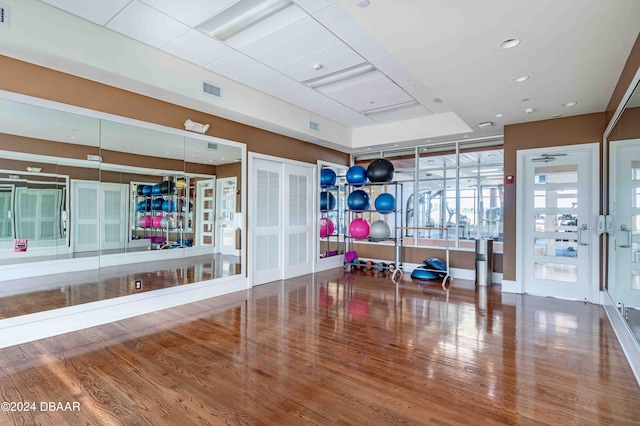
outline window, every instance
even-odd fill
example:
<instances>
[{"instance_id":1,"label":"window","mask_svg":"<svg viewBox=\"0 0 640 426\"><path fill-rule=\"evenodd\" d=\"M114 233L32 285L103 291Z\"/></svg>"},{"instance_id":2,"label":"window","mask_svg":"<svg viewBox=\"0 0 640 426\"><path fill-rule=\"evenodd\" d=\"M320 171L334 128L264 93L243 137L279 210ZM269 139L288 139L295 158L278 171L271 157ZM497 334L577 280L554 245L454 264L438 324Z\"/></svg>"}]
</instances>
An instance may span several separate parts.
<instances>
[{"instance_id":1,"label":"window","mask_svg":"<svg viewBox=\"0 0 640 426\"><path fill-rule=\"evenodd\" d=\"M450 248L475 249L475 239L485 238L494 240L494 249L501 250L503 237L504 177L502 141L461 142L424 146L407 149L353 155L353 163L366 167L373 159L381 157L389 159L396 167L395 180L403 182L403 212L405 226L409 228L403 233L405 245L413 245L433 247L443 247L447 235ZM371 220L386 219L383 215L372 213Z\"/></svg>"}]
</instances>

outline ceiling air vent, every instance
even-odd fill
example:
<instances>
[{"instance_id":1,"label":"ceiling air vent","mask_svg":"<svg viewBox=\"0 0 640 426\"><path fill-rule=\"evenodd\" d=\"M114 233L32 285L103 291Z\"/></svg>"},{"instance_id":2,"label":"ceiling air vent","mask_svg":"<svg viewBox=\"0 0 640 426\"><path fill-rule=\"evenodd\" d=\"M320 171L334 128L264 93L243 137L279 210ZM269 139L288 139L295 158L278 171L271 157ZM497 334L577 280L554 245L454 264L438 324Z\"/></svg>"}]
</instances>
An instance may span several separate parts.
<instances>
[{"instance_id":1,"label":"ceiling air vent","mask_svg":"<svg viewBox=\"0 0 640 426\"><path fill-rule=\"evenodd\" d=\"M319 130L319 124L315 122L311 121L310 120L309 125L310 129L317 131Z\"/></svg>"},{"instance_id":2,"label":"ceiling air vent","mask_svg":"<svg viewBox=\"0 0 640 426\"><path fill-rule=\"evenodd\" d=\"M217 150L218 148L218 144L214 143L208 143L207 147L209 148L207 149Z\"/></svg>"},{"instance_id":3,"label":"ceiling air vent","mask_svg":"<svg viewBox=\"0 0 640 426\"><path fill-rule=\"evenodd\" d=\"M8 7L1 4L0 5L0 27L8 27L9 25L9 9Z\"/></svg>"},{"instance_id":4,"label":"ceiling air vent","mask_svg":"<svg viewBox=\"0 0 640 426\"><path fill-rule=\"evenodd\" d=\"M203 82L203 84L202 89L204 93L221 99L222 97L222 88L207 82Z\"/></svg>"}]
</instances>

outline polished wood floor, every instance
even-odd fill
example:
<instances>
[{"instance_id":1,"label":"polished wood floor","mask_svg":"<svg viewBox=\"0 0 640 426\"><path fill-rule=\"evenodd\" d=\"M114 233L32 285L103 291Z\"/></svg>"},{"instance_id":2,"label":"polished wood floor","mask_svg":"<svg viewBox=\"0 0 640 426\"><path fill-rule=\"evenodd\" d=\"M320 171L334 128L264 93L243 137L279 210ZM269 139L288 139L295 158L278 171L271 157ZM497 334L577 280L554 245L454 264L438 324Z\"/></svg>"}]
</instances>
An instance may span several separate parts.
<instances>
[{"instance_id":1,"label":"polished wood floor","mask_svg":"<svg viewBox=\"0 0 640 426\"><path fill-rule=\"evenodd\" d=\"M0 390L3 402L35 402L35 411L0 411L0 424L49 425L206 425L229 424L256 425L390 425L640 425L640 390L601 306L532 296L501 295L499 286L476 289L472 283L456 280L446 292L436 282L419 286L409 280L397 288L386 278L335 270L301 277L36 342L0 350ZM51 402L57 408L80 408L75 411L51 411Z\"/></svg>"}]
</instances>

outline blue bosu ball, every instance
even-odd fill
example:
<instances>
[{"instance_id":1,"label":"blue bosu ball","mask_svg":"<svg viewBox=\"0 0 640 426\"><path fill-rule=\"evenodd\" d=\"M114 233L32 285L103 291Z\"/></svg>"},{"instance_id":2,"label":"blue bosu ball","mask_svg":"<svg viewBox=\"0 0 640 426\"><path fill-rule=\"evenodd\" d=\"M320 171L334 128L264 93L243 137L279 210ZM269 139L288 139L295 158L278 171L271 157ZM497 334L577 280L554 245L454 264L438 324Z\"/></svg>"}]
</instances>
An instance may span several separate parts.
<instances>
[{"instance_id":1,"label":"blue bosu ball","mask_svg":"<svg viewBox=\"0 0 640 426\"><path fill-rule=\"evenodd\" d=\"M369 195L366 191L362 190L355 190L349 194L347 200L347 204L350 210L355 211L361 211L368 210L370 206L370 199Z\"/></svg>"},{"instance_id":2,"label":"blue bosu ball","mask_svg":"<svg viewBox=\"0 0 640 426\"><path fill-rule=\"evenodd\" d=\"M337 177L336 172L329 168L323 168L321 171L320 181L321 187L324 187L331 186L335 185Z\"/></svg>"},{"instance_id":3,"label":"blue bosu ball","mask_svg":"<svg viewBox=\"0 0 640 426\"><path fill-rule=\"evenodd\" d=\"M363 166L356 165L349 168L346 175L347 182L354 186L361 186L367 182L367 171Z\"/></svg>"},{"instance_id":4,"label":"blue bosu ball","mask_svg":"<svg viewBox=\"0 0 640 426\"><path fill-rule=\"evenodd\" d=\"M388 214L394 211L396 207L395 206L395 199L393 195L389 193L382 193L376 197L374 205L377 211L382 214Z\"/></svg>"}]
</instances>

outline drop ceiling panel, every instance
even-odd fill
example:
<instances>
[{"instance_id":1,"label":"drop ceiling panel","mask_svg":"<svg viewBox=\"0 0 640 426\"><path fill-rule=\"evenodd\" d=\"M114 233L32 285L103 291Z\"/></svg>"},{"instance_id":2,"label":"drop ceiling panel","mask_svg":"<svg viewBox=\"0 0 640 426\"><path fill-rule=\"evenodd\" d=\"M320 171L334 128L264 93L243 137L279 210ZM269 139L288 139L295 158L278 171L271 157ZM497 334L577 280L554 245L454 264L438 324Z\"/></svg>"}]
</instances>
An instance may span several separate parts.
<instances>
[{"instance_id":1,"label":"drop ceiling panel","mask_svg":"<svg viewBox=\"0 0 640 426\"><path fill-rule=\"evenodd\" d=\"M253 75L257 74L266 70L266 66L253 59L246 56L239 52L236 51L204 67L208 69L231 79L240 81Z\"/></svg>"},{"instance_id":2,"label":"drop ceiling panel","mask_svg":"<svg viewBox=\"0 0 640 426\"><path fill-rule=\"evenodd\" d=\"M344 81L345 84L341 85L337 90L331 90L323 91L326 95L342 103L346 104L353 100L362 98L375 93L384 92L388 92L398 88L393 82L380 73L377 74L379 78L358 84L349 84L349 80Z\"/></svg>"},{"instance_id":3,"label":"drop ceiling panel","mask_svg":"<svg viewBox=\"0 0 640 426\"><path fill-rule=\"evenodd\" d=\"M182 0L178 2L174 0L141 0L142 2L193 28L206 19L218 13L237 1L238 0Z\"/></svg>"},{"instance_id":4,"label":"drop ceiling panel","mask_svg":"<svg viewBox=\"0 0 640 426\"><path fill-rule=\"evenodd\" d=\"M404 66L391 54L387 53L387 54L377 57L371 58L370 61L374 66L387 75L391 75L400 72L405 71Z\"/></svg>"},{"instance_id":5,"label":"drop ceiling panel","mask_svg":"<svg viewBox=\"0 0 640 426\"><path fill-rule=\"evenodd\" d=\"M95 0L41 0L44 2L97 24L103 26L130 2L130 0L113 0L109 1Z\"/></svg>"},{"instance_id":6,"label":"drop ceiling panel","mask_svg":"<svg viewBox=\"0 0 640 426\"><path fill-rule=\"evenodd\" d=\"M337 4L335 4L313 15L318 21L343 40L357 35L362 33L366 30L357 23L357 22L344 8Z\"/></svg>"},{"instance_id":7,"label":"drop ceiling panel","mask_svg":"<svg viewBox=\"0 0 640 426\"><path fill-rule=\"evenodd\" d=\"M301 84L296 84L287 86L275 92L274 95L288 102L308 110L312 110L314 106L324 101L325 97L321 94Z\"/></svg>"},{"instance_id":8,"label":"drop ceiling panel","mask_svg":"<svg viewBox=\"0 0 640 426\"><path fill-rule=\"evenodd\" d=\"M375 122L369 118L343 105L334 102L333 104L320 105L316 105L312 111L317 114L345 125L350 126L362 126L374 124Z\"/></svg>"},{"instance_id":9,"label":"drop ceiling panel","mask_svg":"<svg viewBox=\"0 0 640 426\"><path fill-rule=\"evenodd\" d=\"M404 88L411 86L419 85L421 82L407 70L404 70L390 75L388 77L401 87Z\"/></svg>"},{"instance_id":10,"label":"drop ceiling panel","mask_svg":"<svg viewBox=\"0 0 640 426\"><path fill-rule=\"evenodd\" d=\"M271 67L275 67L318 50L339 42L339 39L312 18L309 17L262 39L240 50L247 55Z\"/></svg>"},{"instance_id":11,"label":"drop ceiling panel","mask_svg":"<svg viewBox=\"0 0 640 426\"><path fill-rule=\"evenodd\" d=\"M364 62L363 58L346 45L342 43L337 43L325 48L319 50L276 67L276 69L285 74L298 81L303 81L315 78L347 68ZM314 64L322 64L321 70L314 70Z\"/></svg>"},{"instance_id":12,"label":"drop ceiling panel","mask_svg":"<svg viewBox=\"0 0 640 426\"><path fill-rule=\"evenodd\" d=\"M250 27L225 40L228 45L236 49L240 49L253 43L301 20L308 16L302 9L293 4L273 15L261 20Z\"/></svg>"},{"instance_id":13,"label":"drop ceiling panel","mask_svg":"<svg viewBox=\"0 0 640 426\"><path fill-rule=\"evenodd\" d=\"M297 4L305 10L308 14L312 15L332 5L336 4L336 0L294 0Z\"/></svg>"},{"instance_id":14,"label":"drop ceiling panel","mask_svg":"<svg viewBox=\"0 0 640 426\"><path fill-rule=\"evenodd\" d=\"M203 66L234 52L234 50L222 43L208 36L203 34L199 31L192 29L181 36L165 45L162 50L173 55L181 58L198 65Z\"/></svg>"},{"instance_id":15,"label":"drop ceiling panel","mask_svg":"<svg viewBox=\"0 0 640 426\"><path fill-rule=\"evenodd\" d=\"M389 53L384 46L368 33L363 33L356 36L346 39L345 42L365 58L369 60L373 58L384 56Z\"/></svg>"},{"instance_id":16,"label":"drop ceiling panel","mask_svg":"<svg viewBox=\"0 0 640 426\"><path fill-rule=\"evenodd\" d=\"M419 85L415 86L409 86L404 89L411 95L419 102L429 109L433 114L448 112L451 110L446 103L447 102L437 103L432 100L437 99L437 95L436 95L424 85Z\"/></svg>"},{"instance_id":17,"label":"drop ceiling panel","mask_svg":"<svg viewBox=\"0 0 640 426\"><path fill-rule=\"evenodd\" d=\"M189 30L188 26L138 1L133 1L120 13L106 25L106 27L127 36L157 48L161 47Z\"/></svg>"},{"instance_id":18,"label":"drop ceiling panel","mask_svg":"<svg viewBox=\"0 0 640 426\"><path fill-rule=\"evenodd\" d=\"M242 83L261 91L269 94L273 94L279 90L289 86L299 84L290 78L270 68L268 68L263 71L242 80Z\"/></svg>"},{"instance_id":19,"label":"drop ceiling panel","mask_svg":"<svg viewBox=\"0 0 640 426\"><path fill-rule=\"evenodd\" d=\"M347 106L357 111L363 111L385 107L414 100L413 98L395 85L386 89L367 93L367 94L344 103Z\"/></svg>"}]
</instances>

